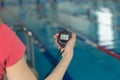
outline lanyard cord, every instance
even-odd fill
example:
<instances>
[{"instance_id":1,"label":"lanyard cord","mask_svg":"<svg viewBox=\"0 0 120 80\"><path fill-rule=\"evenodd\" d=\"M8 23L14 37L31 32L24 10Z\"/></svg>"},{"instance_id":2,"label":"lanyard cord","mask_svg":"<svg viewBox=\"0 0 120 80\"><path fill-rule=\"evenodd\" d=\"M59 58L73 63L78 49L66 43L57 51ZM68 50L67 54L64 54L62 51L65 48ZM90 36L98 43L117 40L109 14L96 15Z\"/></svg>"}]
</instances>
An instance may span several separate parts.
<instances>
[{"instance_id":1,"label":"lanyard cord","mask_svg":"<svg viewBox=\"0 0 120 80\"><path fill-rule=\"evenodd\" d=\"M50 68L47 74L44 78L44 79L52 72L54 68L58 63L58 61L64 51L64 49L61 53L61 49L60 49L57 54L57 55L53 64Z\"/></svg>"}]
</instances>

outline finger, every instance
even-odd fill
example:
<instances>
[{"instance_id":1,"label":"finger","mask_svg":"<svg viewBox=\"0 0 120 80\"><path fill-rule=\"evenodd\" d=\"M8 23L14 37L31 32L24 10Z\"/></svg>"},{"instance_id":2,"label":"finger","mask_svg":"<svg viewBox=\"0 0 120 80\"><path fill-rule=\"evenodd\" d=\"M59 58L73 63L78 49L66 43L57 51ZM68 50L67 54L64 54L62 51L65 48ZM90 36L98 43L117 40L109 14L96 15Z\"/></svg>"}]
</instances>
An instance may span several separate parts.
<instances>
[{"instance_id":1,"label":"finger","mask_svg":"<svg viewBox=\"0 0 120 80\"><path fill-rule=\"evenodd\" d=\"M58 46L59 45L57 41L58 37L58 33L57 32L54 36L55 40L55 42Z\"/></svg>"},{"instance_id":2,"label":"finger","mask_svg":"<svg viewBox=\"0 0 120 80\"><path fill-rule=\"evenodd\" d=\"M56 39L55 42L59 50L65 49L63 48L62 48L58 43Z\"/></svg>"},{"instance_id":3,"label":"finger","mask_svg":"<svg viewBox=\"0 0 120 80\"><path fill-rule=\"evenodd\" d=\"M66 45L66 46L71 47L69 46L73 47L75 43L76 39L76 34L74 33L72 33L72 37L71 38Z\"/></svg>"},{"instance_id":4,"label":"finger","mask_svg":"<svg viewBox=\"0 0 120 80\"><path fill-rule=\"evenodd\" d=\"M66 48L64 48L61 49L62 55L65 49Z\"/></svg>"},{"instance_id":5,"label":"finger","mask_svg":"<svg viewBox=\"0 0 120 80\"><path fill-rule=\"evenodd\" d=\"M59 45L57 40L55 39L56 46L57 45Z\"/></svg>"},{"instance_id":6,"label":"finger","mask_svg":"<svg viewBox=\"0 0 120 80\"><path fill-rule=\"evenodd\" d=\"M76 34L74 33L72 33L72 38L70 40L75 42L76 40Z\"/></svg>"},{"instance_id":7,"label":"finger","mask_svg":"<svg viewBox=\"0 0 120 80\"><path fill-rule=\"evenodd\" d=\"M58 49L61 49L60 45L58 43L56 38L55 40L55 44L57 45Z\"/></svg>"},{"instance_id":8,"label":"finger","mask_svg":"<svg viewBox=\"0 0 120 80\"><path fill-rule=\"evenodd\" d=\"M76 38L76 34L74 33L72 33L72 36L68 42L68 43L75 42Z\"/></svg>"},{"instance_id":9,"label":"finger","mask_svg":"<svg viewBox=\"0 0 120 80\"><path fill-rule=\"evenodd\" d=\"M54 36L55 40L56 39L58 38L58 34L57 32Z\"/></svg>"}]
</instances>

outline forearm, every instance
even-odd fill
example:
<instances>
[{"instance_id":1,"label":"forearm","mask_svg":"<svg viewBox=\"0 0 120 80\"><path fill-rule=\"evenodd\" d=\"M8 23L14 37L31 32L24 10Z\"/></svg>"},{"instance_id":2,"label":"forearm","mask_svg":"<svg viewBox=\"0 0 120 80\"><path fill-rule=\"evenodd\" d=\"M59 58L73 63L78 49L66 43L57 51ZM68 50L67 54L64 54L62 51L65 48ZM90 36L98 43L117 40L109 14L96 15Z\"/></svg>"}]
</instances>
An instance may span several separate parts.
<instances>
[{"instance_id":1,"label":"forearm","mask_svg":"<svg viewBox=\"0 0 120 80\"><path fill-rule=\"evenodd\" d=\"M63 77L71 61L72 57L63 57L57 66L54 70L45 80L62 80Z\"/></svg>"}]
</instances>

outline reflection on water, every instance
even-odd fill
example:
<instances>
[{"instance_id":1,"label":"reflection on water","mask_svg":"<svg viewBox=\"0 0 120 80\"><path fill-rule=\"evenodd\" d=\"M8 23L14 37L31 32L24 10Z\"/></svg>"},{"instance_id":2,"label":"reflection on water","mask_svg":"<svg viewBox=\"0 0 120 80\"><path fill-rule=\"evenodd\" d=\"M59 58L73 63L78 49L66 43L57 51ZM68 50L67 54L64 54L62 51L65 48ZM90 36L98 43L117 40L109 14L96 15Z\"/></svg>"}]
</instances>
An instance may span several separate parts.
<instances>
[{"instance_id":1,"label":"reflection on water","mask_svg":"<svg viewBox=\"0 0 120 80\"><path fill-rule=\"evenodd\" d=\"M106 47L110 49L113 48L115 47L113 46L114 44L113 39L114 41L114 34L113 36L114 32L113 34L112 24L113 26L112 21L112 17L113 17L112 13L111 13L109 8L101 7L100 10L97 11L96 14L98 18L97 20L98 22L98 30L99 40L99 44L103 46L108 46Z\"/></svg>"}]
</instances>

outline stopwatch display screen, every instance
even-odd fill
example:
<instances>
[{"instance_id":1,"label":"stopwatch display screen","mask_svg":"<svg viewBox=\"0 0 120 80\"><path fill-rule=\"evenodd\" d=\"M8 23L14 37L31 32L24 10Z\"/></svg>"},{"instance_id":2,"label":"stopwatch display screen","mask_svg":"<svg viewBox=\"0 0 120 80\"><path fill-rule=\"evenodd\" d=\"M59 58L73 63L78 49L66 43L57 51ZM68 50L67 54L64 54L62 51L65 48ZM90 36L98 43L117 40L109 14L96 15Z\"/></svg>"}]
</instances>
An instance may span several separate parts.
<instances>
[{"instance_id":1,"label":"stopwatch display screen","mask_svg":"<svg viewBox=\"0 0 120 80\"><path fill-rule=\"evenodd\" d=\"M61 34L60 37L61 40L68 40L69 39L69 35L63 34Z\"/></svg>"}]
</instances>

